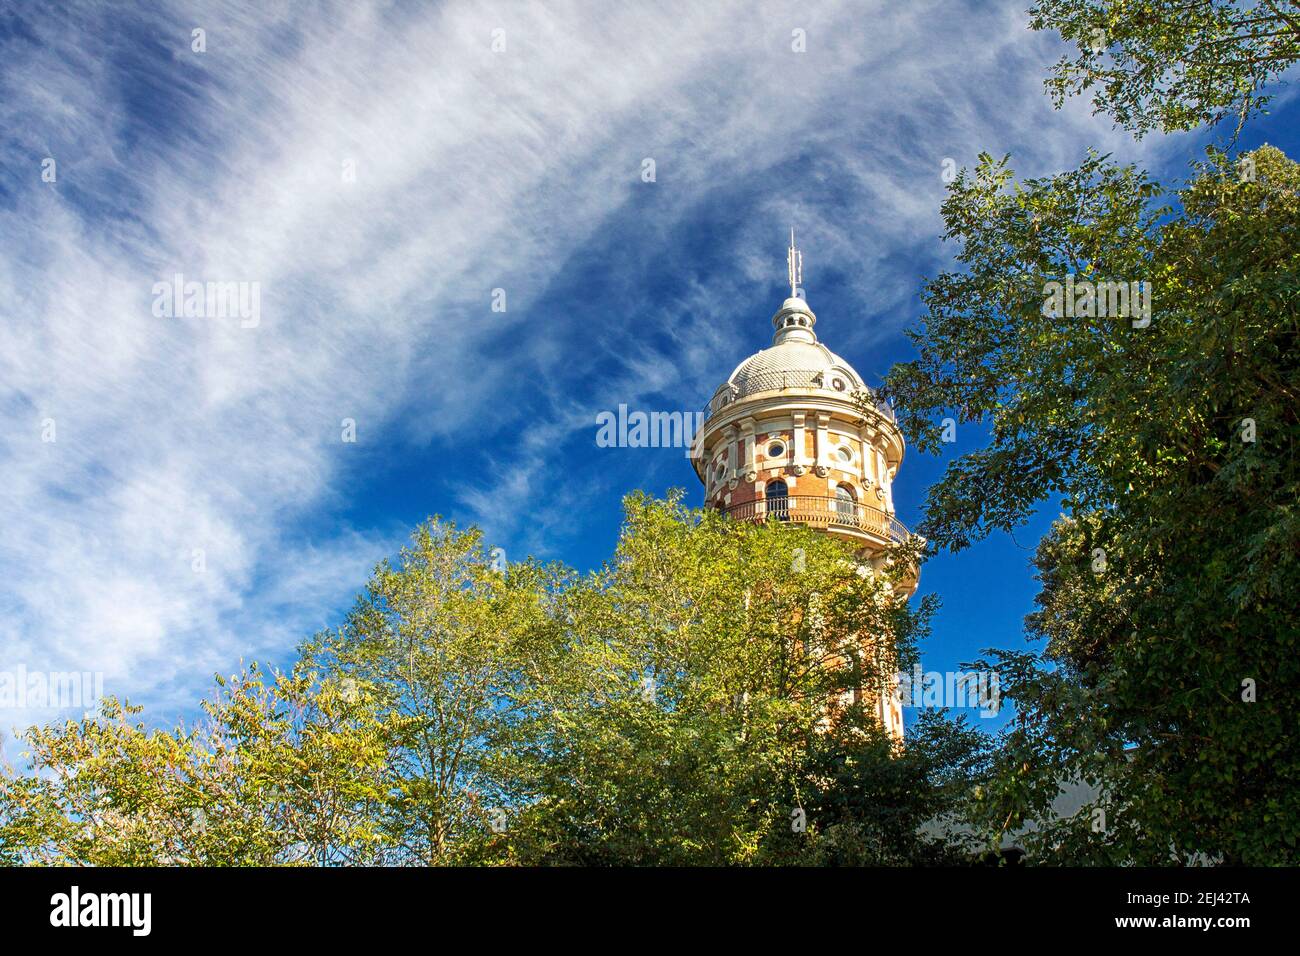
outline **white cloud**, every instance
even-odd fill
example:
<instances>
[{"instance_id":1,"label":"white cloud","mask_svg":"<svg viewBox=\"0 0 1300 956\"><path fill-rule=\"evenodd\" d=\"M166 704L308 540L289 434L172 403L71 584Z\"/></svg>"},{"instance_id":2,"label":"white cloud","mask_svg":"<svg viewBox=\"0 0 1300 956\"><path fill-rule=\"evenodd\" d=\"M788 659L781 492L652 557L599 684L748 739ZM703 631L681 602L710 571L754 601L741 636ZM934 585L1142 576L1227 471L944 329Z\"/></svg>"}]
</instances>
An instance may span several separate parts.
<instances>
[{"instance_id":1,"label":"white cloud","mask_svg":"<svg viewBox=\"0 0 1300 956\"><path fill-rule=\"evenodd\" d=\"M856 273L868 308L903 307L915 276L887 262L891 252L932 242L944 156L969 164L980 148L1022 150L1034 172L1072 164L1085 143L1118 141L1080 109L1053 115L1040 91L1051 45L1001 14L953 12L950 4L680 3L641 5L524 4L368 5L263 9L264 4L173 6L157 23L125 22L114 10L31 23L0 48L0 124L7 204L0 195L0 414L0 527L0 662L106 671L109 690L174 704L240 657L289 647L362 582L371 564L399 541L392 528L304 537L298 528L314 506L354 492L339 483L362 455L400 454L402 444L473 435L473 421L501 426L541 414L524 442L499 448L463 500L499 534L537 543L573 501L609 479L598 472L528 509L529 527L497 503L543 485L548 449L594 427L594 411L656 391L686 390L677 408L698 408L736 359L737 333L765 335L767 314L734 307L779 290L784 228L794 219L819 257L808 269ZM716 252L731 268L684 278L680 300L639 314L673 333L674 355L632 334L618 343L620 317L530 312L578 249L597 241L641 242L645 259L672 252L677 232L710 227L694 218L702 202L759 178L781 185ZM252 330L225 319L155 319L150 310L152 284L179 271L194 279L259 281L262 323ZM584 362L606 353L610 376L579 401L569 397L574 344L597 317L611 324ZM508 399L520 368L537 374L551 408L514 409ZM838 351L878 337L822 317ZM508 289L509 313L489 312L490 289ZM189 51L190 27L207 30L208 53ZM58 184L40 182L40 159L58 160ZM657 159L658 183L638 181L643 157ZM791 28L806 29L809 53L790 52ZM360 444L340 441L342 418L356 419ZM505 29L506 53L491 52L492 29ZM57 442L41 442L45 418L56 422ZM615 279L636 296L636 275ZM483 358L507 346L509 362Z\"/></svg>"}]
</instances>

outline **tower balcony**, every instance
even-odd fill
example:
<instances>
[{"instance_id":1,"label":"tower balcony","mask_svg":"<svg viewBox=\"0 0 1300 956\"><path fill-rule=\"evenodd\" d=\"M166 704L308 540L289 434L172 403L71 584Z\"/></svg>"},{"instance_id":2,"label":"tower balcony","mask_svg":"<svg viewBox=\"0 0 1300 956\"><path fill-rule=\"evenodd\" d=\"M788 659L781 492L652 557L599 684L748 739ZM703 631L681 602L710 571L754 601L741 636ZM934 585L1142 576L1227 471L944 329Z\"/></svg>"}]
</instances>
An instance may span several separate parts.
<instances>
[{"instance_id":1,"label":"tower balcony","mask_svg":"<svg viewBox=\"0 0 1300 956\"><path fill-rule=\"evenodd\" d=\"M885 511L869 505L829 496L790 495L739 503L723 509L723 513L734 520L760 522L770 519L795 523L815 528L844 533L853 537L865 537L885 543L903 544L911 535L900 521Z\"/></svg>"}]
</instances>

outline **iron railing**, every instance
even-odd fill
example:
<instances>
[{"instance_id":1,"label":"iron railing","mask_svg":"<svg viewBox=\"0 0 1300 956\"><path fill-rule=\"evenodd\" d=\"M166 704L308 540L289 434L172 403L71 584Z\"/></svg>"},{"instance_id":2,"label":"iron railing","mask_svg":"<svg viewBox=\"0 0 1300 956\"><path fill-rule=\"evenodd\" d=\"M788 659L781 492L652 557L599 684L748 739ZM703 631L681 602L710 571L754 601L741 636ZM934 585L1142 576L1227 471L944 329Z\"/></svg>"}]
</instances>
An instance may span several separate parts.
<instances>
[{"instance_id":1,"label":"iron railing","mask_svg":"<svg viewBox=\"0 0 1300 956\"><path fill-rule=\"evenodd\" d=\"M868 533L899 544L906 542L910 535L905 526L894 517L883 510L872 506L828 496L790 495L741 503L722 510L734 520L762 522L769 519L797 523L819 528L848 528Z\"/></svg>"},{"instance_id":2,"label":"iron railing","mask_svg":"<svg viewBox=\"0 0 1300 956\"><path fill-rule=\"evenodd\" d=\"M843 377L845 387L841 390L834 387L835 373L828 369L792 370L754 374L743 377L718 393L704 408L704 418L708 419L728 405L760 392L793 390L804 391L819 391L847 398L852 396L854 389L847 376ZM896 421L893 411L886 403L878 402L874 406L891 422Z\"/></svg>"}]
</instances>

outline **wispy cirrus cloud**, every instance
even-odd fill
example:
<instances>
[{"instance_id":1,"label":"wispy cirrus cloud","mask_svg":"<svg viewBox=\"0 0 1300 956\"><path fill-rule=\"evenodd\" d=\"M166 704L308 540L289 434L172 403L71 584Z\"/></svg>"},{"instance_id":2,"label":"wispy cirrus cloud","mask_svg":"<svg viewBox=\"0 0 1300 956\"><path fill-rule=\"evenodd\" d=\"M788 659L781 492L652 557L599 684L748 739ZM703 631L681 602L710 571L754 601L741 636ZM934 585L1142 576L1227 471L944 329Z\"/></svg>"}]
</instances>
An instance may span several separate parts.
<instances>
[{"instance_id":1,"label":"wispy cirrus cloud","mask_svg":"<svg viewBox=\"0 0 1300 956\"><path fill-rule=\"evenodd\" d=\"M176 3L134 13L94 3L10 13L0 28L0 463L0 663L106 672L106 689L172 708L240 657L280 653L327 620L401 538L406 516L386 511L372 481L404 459L437 461L427 510L460 511L518 549L555 550L584 532L579 504L681 463L679 451L591 460L595 412L621 402L696 409L745 350L766 344L766 320L780 293L782 231L795 221L816 255L807 271L863 310L853 317L817 308L838 352L869 349L911 318L916 275L935 262L942 159L970 163L981 148L1016 150L1034 172L1072 164L1084 143L1122 142L1080 108L1053 115L1039 86L1051 41L1025 33L1022 17L972 4L734 3L637 5L340 3L318 7ZM179 272L194 280L258 282L260 322L155 316L154 284ZM375 502L356 522L320 518L369 495ZM507 312L490 311L494 288L507 292ZM343 419L356 421L357 444L342 441ZM643 159L656 160L656 182L641 181ZM45 158L56 160L57 182L41 181ZM806 31L807 53L792 50L792 30ZM206 52L191 50L193 29L205 30ZM4 725L46 716L11 712ZM889 316L864 328L861 314Z\"/></svg>"}]
</instances>

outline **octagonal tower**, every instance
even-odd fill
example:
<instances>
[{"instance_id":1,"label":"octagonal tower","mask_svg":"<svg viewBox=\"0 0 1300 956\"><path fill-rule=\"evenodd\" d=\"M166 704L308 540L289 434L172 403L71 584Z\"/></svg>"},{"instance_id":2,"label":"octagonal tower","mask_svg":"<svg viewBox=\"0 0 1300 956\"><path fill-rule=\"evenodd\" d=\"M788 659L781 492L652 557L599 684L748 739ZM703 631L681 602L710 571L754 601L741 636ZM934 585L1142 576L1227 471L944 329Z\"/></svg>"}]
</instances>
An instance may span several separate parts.
<instances>
[{"instance_id":1,"label":"octagonal tower","mask_svg":"<svg viewBox=\"0 0 1300 956\"><path fill-rule=\"evenodd\" d=\"M773 344L742 361L718 388L707 408L692 463L705 487L705 504L737 520L762 521L770 518L813 527L853 542L862 560L878 566L886 546L906 540L908 532L895 516L893 481L904 456L904 440L889 407L875 401L869 388L853 367L819 341L814 330L817 320L799 290L801 263L792 235L789 256L791 293L773 317ZM897 693L871 702L886 731L901 740L903 719ZM918 584L914 573L905 583L909 598Z\"/></svg>"}]
</instances>

